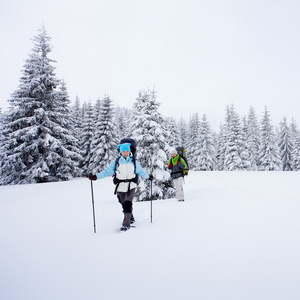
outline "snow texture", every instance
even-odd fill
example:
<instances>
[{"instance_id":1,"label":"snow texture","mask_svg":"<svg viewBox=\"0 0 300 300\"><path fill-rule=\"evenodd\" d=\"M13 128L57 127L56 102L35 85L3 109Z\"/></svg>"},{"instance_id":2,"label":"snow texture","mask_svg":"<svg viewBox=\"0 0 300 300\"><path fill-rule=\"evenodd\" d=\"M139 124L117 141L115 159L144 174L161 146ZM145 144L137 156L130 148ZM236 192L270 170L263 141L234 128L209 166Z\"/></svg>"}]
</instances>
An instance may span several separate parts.
<instances>
[{"instance_id":1,"label":"snow texture","mask_svg":"<svg viewBox=\"0 0 300 300\"><path fill-rule=\"evenodd\" d=\"M93 233L91 185L88 179L77 179L65 182L0 187L0 288L1 300L66 300L102 299L161 300L171 299L206 300L288 300L298 300L300 292L300 231L299 172L191 172L184 185L186 202L180 203L173 199L153 201L153 223L150 223L150 202L134 202L135 227L124 233L117 233L122 221L121 207L113 193L114 187L110 177L94 182L97 234Z\"/></svg>"}]
</instances>

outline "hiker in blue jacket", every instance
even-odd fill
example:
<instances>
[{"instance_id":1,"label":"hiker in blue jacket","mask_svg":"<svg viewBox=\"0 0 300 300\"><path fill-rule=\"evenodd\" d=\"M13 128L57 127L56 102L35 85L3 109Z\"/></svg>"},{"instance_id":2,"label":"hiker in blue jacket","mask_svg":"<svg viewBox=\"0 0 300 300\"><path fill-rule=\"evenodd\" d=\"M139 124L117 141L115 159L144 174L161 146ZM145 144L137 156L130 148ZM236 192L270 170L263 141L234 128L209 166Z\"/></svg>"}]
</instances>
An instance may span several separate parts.
<instances>
[{"instance_id":1,"label":"hiker in blue jacket","mask_svg":"<svg viewBox=\"0 0 300 300\"><path fill-rule=\"evenodd\" d=\"M114 182L116 185L115 193L116 193L119 201L122 206L124 215L124 219L122 225L121 230L125 231L130 228L130 224L134 223L134 218L132 213L133 209L132 203L135 193L135 189L137 185L137 175L147 179L154 180L152 175L149 176L142 168L139 162L135 160L132 155L130 148L130 143L125 143L118 146L120 153L119 157L111 162L109 166L105 169L99 173L95 175L90 174L89 177L90 180L95 180L104 178L115 174Z\"/></svg>"}]
</instances>

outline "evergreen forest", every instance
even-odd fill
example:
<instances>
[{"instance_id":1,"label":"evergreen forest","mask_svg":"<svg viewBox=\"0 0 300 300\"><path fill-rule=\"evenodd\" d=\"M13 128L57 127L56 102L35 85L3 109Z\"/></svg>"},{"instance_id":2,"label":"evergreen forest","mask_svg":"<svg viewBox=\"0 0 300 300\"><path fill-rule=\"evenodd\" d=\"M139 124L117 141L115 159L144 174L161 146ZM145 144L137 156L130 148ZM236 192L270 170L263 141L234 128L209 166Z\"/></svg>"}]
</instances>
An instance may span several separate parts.
<instances>
[{"instance_id":1,"label":"evergreen forest","mask_svg":"<svg viewBox=\"0 0 300 300\"><path fill-rule=\"evenodd\" d=\"M66 83L55 76L55 61L50 58L51 49L50 38L43 26L33 40L33 50L24 63L19 85L8 100L10 106L7 111L0 110L0 181L0 185L38 183L64 181L77 177L82 177L100 172L118 155L117 146L123 137L133 137L137 143L137 157L145 171L154 175L153 198L158 199L172 197L174 193L167 168L171 150L179 146L185 146L190 170L199 171L300 171L300 133L294 118L289 123L285 117L277 126L272 125L271 113L267 107L258 115L253 107L250 106L248 115L240 117L232 103L225 108L225 116L218 133L212 130L206 115L193 114L189 120L168 118L161 115L156 91L147 89L139 91L131 109L115 106L109 95L105 95L94 103L87 101L82 102L78 97L72 102L69 97ZM140 200L148 200L150 196L146 181L141 180L136 196Z\"/></svg>"}]
</instances>

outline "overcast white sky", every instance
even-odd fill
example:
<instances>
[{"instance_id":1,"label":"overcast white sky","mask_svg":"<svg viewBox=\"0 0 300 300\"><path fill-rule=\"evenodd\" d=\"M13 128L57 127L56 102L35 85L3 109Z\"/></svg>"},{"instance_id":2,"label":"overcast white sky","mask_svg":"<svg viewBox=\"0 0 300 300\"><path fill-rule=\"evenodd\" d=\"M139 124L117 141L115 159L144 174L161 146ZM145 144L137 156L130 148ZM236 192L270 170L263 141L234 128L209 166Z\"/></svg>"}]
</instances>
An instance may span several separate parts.
<instances>
[{"instance_id":1,"label":"overcast white sky","mask_svg":"<svg viewBox=\"0 0 300 300\"><path fill-rule=\"evenodd\" d=\"M193 113L206 114L213 127L217 128L224 119L224 111L227 104L234 103L240 116L248 113L251 104L255 109L260 121L265 105L269 108L274 125L281 120L284 114L290 121L293 116L300 125L300 0L294 0L135 0L86 0L82 1L70 0L0 0L0 32L1 36L0 59L0 107L7 109L7 100L12 92L17 89L24 63L32 49L32 38L43 24L51 38L52 52L50 58L55 59L57 77L66 81L70 98L73 102L77 94L81 102L90 100L94 102L108 93L115 104L131 108L140 90L155 87L163 116L188 119Z\"/></svg>"}]
</instances>

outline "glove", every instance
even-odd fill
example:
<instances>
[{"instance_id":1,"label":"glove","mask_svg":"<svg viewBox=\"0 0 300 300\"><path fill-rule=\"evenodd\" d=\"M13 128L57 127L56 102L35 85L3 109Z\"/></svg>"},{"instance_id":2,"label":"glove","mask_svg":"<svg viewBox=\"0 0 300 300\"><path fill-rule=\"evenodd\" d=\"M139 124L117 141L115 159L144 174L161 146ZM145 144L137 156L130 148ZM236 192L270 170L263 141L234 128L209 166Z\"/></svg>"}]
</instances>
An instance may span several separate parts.
<instances>
[{"instance_id":1,"label":"glove","mask_svg":"<svg viewBox=\"0 0 300 300\"><path fill-rule=\"evenodd\" d=\"M88 176L89 180L95 180L93 181L97 180L97 176L92 174L89 174Z\"/></svg>"},{"instance_id":2,"label":"glove","mask_svg":"<svg viewBox=\"0 0 300 300\"><path fill-rule=\"evenodd\" d=\"M153 174L149 175L149 180L152 181L153 179L153 175L151 175Z\"/></svg>"}]
</instances>

